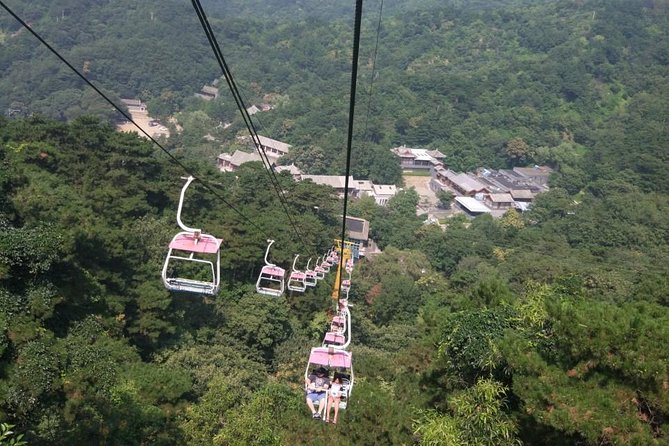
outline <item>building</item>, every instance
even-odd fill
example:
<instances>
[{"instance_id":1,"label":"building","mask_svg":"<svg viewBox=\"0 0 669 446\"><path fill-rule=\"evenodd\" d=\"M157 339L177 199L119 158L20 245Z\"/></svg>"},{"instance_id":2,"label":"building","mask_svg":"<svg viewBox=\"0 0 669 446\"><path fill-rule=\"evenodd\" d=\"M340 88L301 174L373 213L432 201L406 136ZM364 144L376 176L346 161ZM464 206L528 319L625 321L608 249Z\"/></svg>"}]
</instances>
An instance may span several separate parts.
<instances>
[{"instance_id":1,"label":"building","mask_svg":"<svg viewBox=\"0 0 669 446\"><path fill-rule=\"evenodd\" d=\"M121 99L121 101L128 109L131 114L134 112L145 112L147 111L146 106L140 99Z\"/></svg>"},{"instance_id":2,"label":"building","mask_svg":"<svg viewBox=\"0 0 669 446\"><path fill-rule=\"evenodd\" d=\"M289 164L291 165L281 166L277 166L273 169L278 173L287 172L289 172L292 177L294 181L300 181L301 179L302 173L300 169L294 164Z\"/></svg>"},{"instance_id":3,"label":"building","mask_svg":"<svg viewBox=\"0 0 669 446\"><path fill-rule=\"evenodd\" d=\"M355 180L354 183L355 183L356 197L360 198L368 196L374 197L374 192L373 183L368 180Z\"/></svg>"},{"instance_id":4,"label":"building","mask_svg":"<svg viewBox=\"0 0 669 446\"><path fill-rule=\"evenodd\" d=\"M223 153L219 155L217 161L217 166L221 172L233 172L238 170L242 163L257 161L262 161L260 155L256 152L249 153L237 150L232 154Z\"/></svg>"},{"instance_id":5,"label":"building","mask_svg":"<svg viewBox=\"0 0 669 446\"><path fill-rule=\"evenodd\" d=\"M449 189L453 191L458 195L473 197L477 194L482 193L491 193L490 188L473 176L467 173L456 173L448 169L441 167L437 167L433 170L429 188L436 192L440 190Z\"/></svg>"},{"instance_id":6,"label":"building","mask_svg":"<svg viewBox=\"0 0 669 446\"><path fill-rule=\"evenodd\" d=\"M532 167L514 167L512 172L514 172L522 177L529 179L535 184L542 186L547 186L549 177L553 171L550 167L546 166L540 166L536 165Z\"/></svg>"},{"instance_id":7,"label":"building","mask_svg":"<svg viewBox=\"0 0 669 446\"><path fill-rule=\"evenodd\" d=\"M347 216L346 219L346 228L348 232L348 236L351 241L359 243L364 247L368 246L369 232L369 222L365 219Z\"/></svg>"},{"instance_id":8,"label":"building","mask_svg":"<svg viewBox=\"0 0 669 446\"><path fill-rule=\"evenodd\" d=\"M384 206L387 204L388 200L397 194L397 187L394 185L378 185L372 184L373 191L373 195L377 204Z\"/></svg>"},{"instance_id":9,"label":"building","mask_svg":"<svg viewBox=\"0 0 669 446\"><path fill-rule=\"evenodd\" d=\"M304 175L304 174L300 176L302 180L309 180L317 184L325 185L333 187L337 193L340 197L344 197L345 191L346 190L345 186L346 176L318 175ZM349 196L356 196L356 191L354 188L355 182L352 176L349 179Z\"/></svg>"},{"instance_id":10,"label":"building","mask_svg":"<svg viewBox=\"0 0 669 446\"><path fill-rule=\"evenodd\" d=\"M470 197L456 197L455 200L458 206L466 213L471 216L476 216L481 215L487 213L491 213L491 210L480 201L474 198Z\"/></svg>"},{"instance_id":11,"label":"building","mask_svg":"<svg viewBox=\"0 0 669 446\"><path fill-rule=\"evenodd\" d=\"M366 196L373 197L378 205L385 206L390 198L396 195L398 191L397 187L394 185L377 185L368 180L354 180L355 195L358 199Z\"/></svg>"},{"instance_id":12,"label":"building","mask_svg":"<svg viewBox=\"0 0 669 446\"><path fill-rule=\"evenodd\" d=\"M247 113L252 116L261 111L256 105L252 105L246 109Z\"/></svg>"},{"instance_id":13,"label":"building","mask_svg":"<svg viewBox=\"0 0 669 446\"><path fill-rule=\"evenodd\" d=\"M200 92L196 93L195 96L199 97L205 100L210 100L218 98L219 94L219 89L213 86L204 85Z\"/></svg>"},{"instance_id":14,"label":"building","mask_svg":"<svg viewBox=\"0 0 669 446\"><path fill-rule=\"evenodd\" d=\"M492 193L485 196L484 201L489 208L494 210L507 209L514 207L515 203L513 197L508 193Z\"/></svg>"},{"instance_id":15,"label":"building","mask_svg":"<svg viewBox=\"0 0 669 446\"><path fill-rule=\"evenodd\" d=\"M258 135L259 142L262 149L264 150L268 157L280 157L288 153L289 153L290 149L292 146L283 142L266 137Z\"/></svg>"},{"instance_id":16,"label":"building","mask_svg":"<svg viewBox=\"0 0 669 446\"><path fill-rule=\"evenodd\" d=\"M513 198L515 202L519 202L528 203L533 202L535 194L531 190L525 189L513 189L509 192Z\"/></svg>"},{"instance_id":17,"label":"building","mask_svg":"<svg viewBox=\"0 0 669 446\"><path fill-rule=\"evenodd\" d=\"M513 190L529 190L534 195L549 189L546 184L540 184L530 177L522 175L512 170L501 169L497 170L481 169L478 173L477 179L489 186L491 191L497 193L509 192Z\"/></svg>"},{"instance_id":18,"label":"building","mask_svg":"<svg viewBox=\"0 0 669 446\"><path fill-rule=\"evenodd\" d=\"M438 165L443 165L443 162L445 155L436 150L417 149L409 148L405 146L401 146L392 149L392 152L400 158L400 165L403 170L412 170L417 169L428 170Z\"/></svg>"}]
</instances>

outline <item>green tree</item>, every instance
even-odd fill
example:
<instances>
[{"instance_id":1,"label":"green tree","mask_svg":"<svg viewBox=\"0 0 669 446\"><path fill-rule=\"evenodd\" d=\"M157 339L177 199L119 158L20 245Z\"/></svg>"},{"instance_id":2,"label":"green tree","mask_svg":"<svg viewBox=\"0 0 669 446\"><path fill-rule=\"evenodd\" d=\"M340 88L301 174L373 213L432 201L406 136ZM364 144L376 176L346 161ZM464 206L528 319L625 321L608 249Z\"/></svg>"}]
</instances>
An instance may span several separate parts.
<instances>
[{"instance_id":1,"label":"green tree","mask_svg":"<svg viewBox=\"0 0 669 446\"><path fill-rule=\"evenodd\" d=\"M518 428L512 419L504 410L506 389L501 383L488 379L480 379L473 386L457 393L450 398L448 403L449 413L443 415L431 410L420 412L420 418L414 422L414 432L419 436L421 445L452 445L477 446L518 445L522 444L517 437Z\"/></svg>"},{"instance_id":2,"label":"green tree","mask_svg":"<svg viewBox=\"0 0 669 446\"><path fill-rule=\"evenodd\" d=\"M521 138L513 138L506 143L506 148L505 153L511 164L515 165L526 162L532 156L530 148L528 144Z\"/></svg>"},{"instance_id":3,"label":"green tree","mask_svg":"<svg viewBox=\"0 0 669 446\"><path fill-rule=\"evenodd\" d=\"M455 195L450 191L445 190L441 189L436 194L437 198L439 201L439 206L444 209L450 209L452 200L454 199Z\"/></svg>"}]
</instances>

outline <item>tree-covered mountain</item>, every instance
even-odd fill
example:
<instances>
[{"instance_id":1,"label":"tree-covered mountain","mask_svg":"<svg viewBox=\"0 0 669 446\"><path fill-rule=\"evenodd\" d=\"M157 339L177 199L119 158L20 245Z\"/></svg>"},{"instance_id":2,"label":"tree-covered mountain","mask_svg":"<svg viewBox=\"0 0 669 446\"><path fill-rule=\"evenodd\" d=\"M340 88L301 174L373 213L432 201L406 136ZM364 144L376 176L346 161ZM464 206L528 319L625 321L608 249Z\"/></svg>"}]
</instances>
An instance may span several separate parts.
<instances>
[{"instance_id":1,"label":"tree-covered mountain","mask_svg":"<svg viewBox=\"0 0 669 446\"><path fill-rule=\"evenodd\" d=\"M303 400L302 383L309 348L320 344L331 310L331 278L305 294L273 299L255 294L253 285L269 237L276 238L273 260L287 268L297 252L302 258L324 252L337 234L341 204L332 189L278 175L287 200L288 216L259 163L249 163L233 174L221 174L195 153L214 153L237 139L240 122L225 130L209 128L234 115L228 99L203 103L190 96L218 74L188 4L60 1L11 5L78 65L88 61L88 76L110 93L142 97L152 108L194 124L166 143L170 153L201 179L189 189L183 219L223 239L221 292L215 299L167 293L159 281L167 242L177 230L175 212L184 171L155 146L108 125L109 111L7 16L0 15L1 106L24 108L0 122L0 418L32 445L106 444L111 445L381 444L460 445L666 445L669 402L669 258L667 5L665 1L453 2L389 2L383 19L369 122L361 92L353 158L355 171L384 176L389 146L404 143L440 148L455 169L543 161L557 167L549 192L539 196L528 213L508 212L503 218L449 219L444 228L427 224L415 213L418 196L412 189L402 191L383 208L368 198L350 202L349 213L366 219L383 254L356 264L351 288L355 390L337 427L312 421ZM342 3L324 5L320 16L312 9L322 2L208 2L222 46L250 102L274 100L276 109L260 115L263 133L295 144L294 158L320 172L342 170L351 28ZM375 4L368 4L365 21L360 90L368 89L376 29ZM75 117L86 110L104 117ZM219 140L213 143L200 138L209 133ZM297 219L297 236L288 215Z\"/></svg>"},{"instance_id":2,"label":"tree-covered mountain","mask_svg":"<svg viewBox=\"0 0 669 446\"><path fill-rule=\"evenodd\" d=\"M367 177L384 166L363 166L387 155L388 148L402 144L436 148L447 154L452 168L501 167L519 162L571 164L597 141L596 132L609 132L608 122L623 112L626 104L645 93L654 98L667 92L668 15L664 1L640 1L530 2L512 0L493 2L390 2L385 6L376 50L379 2L365 5L356 130L359 143L356 176ZM198 124L169 143L210 159L233 144L242 123L223 82L221 99L207 104L193 98L194 92L221 75L191 7L183 3L77 2L78 8L60 0L41 7L39 1L17 7L46 38L93 81L115 96L140 98L148 102L150 111L164 117L180 112L181 122ZM295 145L297 162L317 173L341 173L347 121L352 14L340 4L270 2L264 6L245 2L211 2L206 4L217 38L248 104L273 100L276 110L255 116L262 133ZM110 114L109 108L27 33L22 31L9 15L3 15L0 62L6 74L0 82L0 108L69 119L85 111ZM522 159L509 156L505 145L514 138L522 138L531 150ZM202 111L208 116L189 119L190 114ZM234 121L234 126L225 129L218 123Z\"/></svg>"}]
</instances>

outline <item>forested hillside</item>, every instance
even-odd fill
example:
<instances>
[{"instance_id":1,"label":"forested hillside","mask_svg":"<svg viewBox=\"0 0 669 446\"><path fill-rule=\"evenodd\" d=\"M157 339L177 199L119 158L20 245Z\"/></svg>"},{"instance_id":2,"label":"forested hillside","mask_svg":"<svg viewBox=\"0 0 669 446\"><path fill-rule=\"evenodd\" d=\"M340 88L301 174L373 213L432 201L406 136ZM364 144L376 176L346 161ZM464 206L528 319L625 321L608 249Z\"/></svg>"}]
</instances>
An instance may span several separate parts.
<instances>
[{"instance_id":1,"label":"forested hillside","mask_svg":"<svg viewBox=\"0 0 669 446\"><path fill-rule=\"evenodd\" d=\"M386 175L390 148L402 144L433 147L448 155L449 165L458 170L528 163L560 163L573 170L576 159L601 138L596 132L609 132L608 122L621 114L630 101L666 94L669 29L666 1L523 2L511 0L486 2L390 2L385 7L376 51L379 3L367 1L364 12L357 133L354 175L380 182L399 182L398 175ZM15 6L48 40L99 86L114 96L142 98L154 115L165 117L176 113L186 129L169 144L212 159L220 152L229 150L242 126L230 95L224 90L220 100L204 103L192 95L221 74L191 8L182 2L76 2L79 6L60 0L39 8L39 2ZM256 14L243 13L255 3L220 1L207 4L219 42L248 104L271 100L276 110L255 117L261 133L297 146L292 158L310 173L341 173L344 164L342 148L347 122L347 90L349 85L352 6L322 6L320 2L277 2L255 8ZM70 119L86 111L113 117L110 108L65 67L7 15L1 15L0 63L6 75L0 80L0 109ZM507 153L506 144L514 138L522 138L530 149L524 153ZM230 121L236 124L225 129L217 124ZM374 85L370 80L375 65ZM202 138L213 134L215 141Z\"/></svg>"},{"instance_id":2,"label":"forested hillside","mask_svg":"<svg viewBox=\"0 0 669 446\"><path fill-rule=\"evenodd\" d=\"M502 219L454 217L442 228L416 216L417 192L405 189L380 208L370 197L350 202L349 213L370 220L371 236L385 252L355 265L350 292L356 384L350 403L337 426L312 421L301 388L309 347L320 344L330 314L332 277L309 292L275 299L256 294L254 284L269 236L277 240L271 257L286 268L296 253L324 252L338 234L342 203L331 188L278 175L288 201L286 214L259 162L249 163L233 174L220 174L203 154L229 149L242 128L228 97L205 103L191 95L219 75L193 14L185 3L61 0L11 5L113 97L140 97L161 117L172 115L192 125L165 143L177 159L204 181L192 183L183 212L184 221L223 238L221 292L214 298L166 292L159 277L168 242L177 230L175 215L184 169L147 141L113 130L114 113L7 16L0 14L0 107L19 111L0 120L0 423L7 423L31 445L291 445L295 444L544 445L665 445L669 440L669 166L669 37L669 5L663 1L609 1L389 2L382 21L370 115L366 111L379 3L366 4L354 154L354 175L388 181L389 147L402 144L439 148L454 169L542 162L556 167L549 192L539 196L528 213L508 212ZM337 2L314 11L322 2L296 2L209 2L214 27L250 103L272 99L276 108L261 115L261 133L295 144L294 160L314 173L343 171L352 13ZM517 137L528 143L526 153L510 152L508 142ZM234 121L229 129L215 128L219 121ZM287 214L297 217L299 238Z\"/></svg>"}]
</instances>

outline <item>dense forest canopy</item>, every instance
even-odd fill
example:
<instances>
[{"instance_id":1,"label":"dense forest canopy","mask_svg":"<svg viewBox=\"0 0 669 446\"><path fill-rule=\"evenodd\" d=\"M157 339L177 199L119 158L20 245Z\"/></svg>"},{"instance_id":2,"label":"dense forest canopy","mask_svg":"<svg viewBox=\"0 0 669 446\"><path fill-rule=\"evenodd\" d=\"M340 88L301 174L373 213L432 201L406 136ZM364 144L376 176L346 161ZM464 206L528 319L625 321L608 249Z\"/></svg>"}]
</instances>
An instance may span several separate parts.
<instances>
[{"instance_id":1,"label":"dense forest canopy","mask_svg":"<svg viewBox=\"0 0 669 446\"><path fill-rule=\"evenodd\" d=\"M166 292L159 274L169 240L176 231L175 213L184 170L149 142L114 130L118 115L5 13L0 21L0 129L0 446L22 433L29 445L107 444L112 445L380 444L461 445L665 445L669 438L669 167L669 5L662 0L502 1L385 1L377 56L374 60L379 1L365 3L353 169L357 178L401 182L390 148L402 144L440 149L454 170L545 162L556 168L550 191L539 196L528 213L509 212L499 219L453 217L441 228L416 215L417 192L404 189L381 208L370 197L350 202L349 213L370 220L371 235L384 253L356 264L351 291L356 387L338 428L311 420L303 400L302 379L309 347L319 345L331 314L331 277L309 292L274 299L256 294L254 284L269 235L277 240L271 258L288 268L295 254L324 253L338 234L342 203L331 188L278 175L290 215L298 216L299 238L260 163L247 163L236 173L222 174L213 168L213 155L239 147L242 124L227 93L207 103L192 95L220 74L191 8L183 2L58 0L7 3L112 98L139 97L161 120L174 115L185 128L164 142L172 154L235 206L233 210L198 181L189 189L183 219L223 238L221 292L213 298ZM352 2L206 1L214 28L249 104L271 101L275 109L258 117L261 133L295 145L288 159L313 173L343 173L350 59Z\"/></svg>"}]
</instances>

